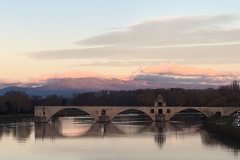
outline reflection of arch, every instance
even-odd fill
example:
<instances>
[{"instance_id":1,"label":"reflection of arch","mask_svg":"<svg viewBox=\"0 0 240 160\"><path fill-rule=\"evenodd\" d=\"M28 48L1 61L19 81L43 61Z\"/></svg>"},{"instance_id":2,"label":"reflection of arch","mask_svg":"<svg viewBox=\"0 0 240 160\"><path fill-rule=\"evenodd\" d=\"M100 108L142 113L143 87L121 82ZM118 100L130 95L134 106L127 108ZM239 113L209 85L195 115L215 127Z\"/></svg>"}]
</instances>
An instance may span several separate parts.
<instances>
[{"instance_id":1,"label":"reflection of arch","mask_svg":"<svg viewBox=\"0 0 240 160\"><path fill-rule=\"evenodd\" d=\"M92 125L81 124L73 123L77 120L74 118L61 118L61 123L57 124L59 125L58 131L62 136L67 137L75 137L85 135L90 129ZM53 126L56 127L56 124ZM65 124L64 122L65 120Z\"/></svg>"},{"instance_id":2,"label":"reflection of arch","mask_svg":"<svg viewBox=\"0 0 240 160\"><path fill-rule=\"evenodd\" d=\"M147 115L153 120L150 114L151 114L151 110L149 113L149 108L147 113L143 108L143 110L136 108L137 109L133 108L135 109L131 108L132 109L128 108L130 109L123 109L117 112L110 116L110 119L111 121L114 117L122 112L130 110L133 110L140 111Z\"/></svg>"},{"instance_id":3,"label":"reflection of arch","mask_svg":"<svg viewBox=\"0 0 240 160\"><path fill-rule=\"evenodd\" d=\"M171 113L171 110L169 109L167 109L167 113Z\"/></svg>"},{"instance_id":4,"label":"reflection of arch","mask_svg":"<svg viewBox=\"0 0 240 160\"><path fill-rule=\"evenodd\" d=\"M63 117L59 119L59 122L55 123L39 123L35 124L35 137L36 139L40 138L43 139L48 138L52 139L55 137L79 137L87 135L92 129L93 131L95 123L76 123L75 124L76 120L81 120L81 119L70 117Z\"/></svg>"},{"instance_id":5,"label":"reflection of arch","mask_svg":"<svg viewBox=\"0 0 240 160\"><path fill-rule=\"evenodd\" d=\"M139 122L134 124L128 123L120 124L116 125L116 128L119 129L122 133L127 134L138 134L142 132L144 132L148 129L150 129L150 124L151 126L152 122Z\"/></svg>"},{"instance_id":6,"label":"reflection of arch","mask_svg":"<svg viewBox=\"0 0 240 160\"><path fill-rule=\"evenodd\" d=\"M152 109L151 108L150 113L154 113L154 109Z\"/></svg>"},{"instance_id":7,"label":"reflection of arch","mask_svg":"<svg viewBox=\"0 0 240 160\"><path fill-rule=\"evenodd\" d=\"M82 109L80 109L76 107L73 107L69 108L60 108L56 110L53 111L55 112L50 112L52 113L48 115L48 117L47 121L49 121L54 115L63 110L69 109L73 109L80 110L84 112L85 112L96 120L96 116L95 118L93 115L86 111Z\"/></svg>"},{"instance_id":8,"label":"reflection of arch","mask_svg":"<svg viewBox=\"0 0 240 160\"><path fill-rule=\"evenodd\" d=\"M159 109L158 112L158 114L163 114L163 110L161 109Z\"/></svg>"},{"instance_id":9,"label":"reflection of arch","mask_svg":"<svg viewBox=\"0 0 240 160\"><path fill-rule=\"evenodd\" d=\"M215 114L215 115L220 116L221 116L221 112L219 111L218 110Z\"/></svg>"},{"instance_id":10,"label":"reflection of arch","mask_svg":"<svg viewBox=\"0 0 240 160\"><path fill-rule=\"evenodd\" d=\"M158 102L158 106L163 106L163 103L162 102Z\"/></svg>"},{"instance_id":11,"label":"reflection of arch","mask_svg":"<svg viewBox=\"0 0 240 160\"><path fill-rule=\"evenodd\" d=\"M102 117L103 116L106 116L106 110L103 109L101 112Z\"/></svg>"}]
</instances>

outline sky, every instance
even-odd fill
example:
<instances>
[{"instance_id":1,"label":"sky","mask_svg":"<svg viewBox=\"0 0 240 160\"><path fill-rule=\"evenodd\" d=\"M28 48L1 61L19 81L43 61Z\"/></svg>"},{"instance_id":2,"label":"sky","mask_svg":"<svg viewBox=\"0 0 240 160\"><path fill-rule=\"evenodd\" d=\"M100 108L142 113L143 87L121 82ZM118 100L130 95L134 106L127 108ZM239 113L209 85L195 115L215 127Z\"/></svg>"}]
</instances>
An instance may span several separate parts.
<instances>
[{"instance_id":1,"label":"sky","mask_svg":"<svg viewBox=\"0 0 240 160\"><path fill-rule=\"evenodd\" d=\"M228 0L173 0L169 1L161 0L150 0L146 1L132 0L123 0L119 1L113 0L51 0L26 0L22 1L16 0L0 0L0 88L16 84L20 85L46 82L51 79L95 77L100 78L114 78L146 81L169 82L189 84L206 84L219 85L228 83L233 80L238 80L240 76L240 1Z\"/></svg>"}]
</instances>

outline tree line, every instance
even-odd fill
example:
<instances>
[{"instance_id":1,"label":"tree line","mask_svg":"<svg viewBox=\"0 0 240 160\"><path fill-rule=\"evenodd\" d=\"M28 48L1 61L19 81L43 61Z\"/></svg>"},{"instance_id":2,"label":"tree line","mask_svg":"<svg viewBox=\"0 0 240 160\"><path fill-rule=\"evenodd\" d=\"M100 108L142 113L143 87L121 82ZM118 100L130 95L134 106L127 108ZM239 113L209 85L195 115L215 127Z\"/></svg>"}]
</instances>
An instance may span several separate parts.
<instances>
[{"instance_id":1,"label":"tree line","mask_svg":"<svg viewBox=\"0 0 240 160\"><path fill-rule=\"evenodd\" d=\"M217 89L213 89L211 88L202 90L198 89L188 89L176 88L162 89L164 88L156 89L144 89L132 90L112 91L104 90L95 92L75 93L68 97L61 96L54 94L48 95L44 97L36 95L31 95L31 96L24 92L20 91L10 91L5 93L4 95L0 96L0 114L9 114L30 113L34 113L34 106L76 106L153 106L154 102L158 95L162 95L162 96L166 102L167 106L207 106L211 107L230 106L240 106L240 95L239 84L237 81L233 81L230 85L222 86Z\"/></svg>"}]
</instances>

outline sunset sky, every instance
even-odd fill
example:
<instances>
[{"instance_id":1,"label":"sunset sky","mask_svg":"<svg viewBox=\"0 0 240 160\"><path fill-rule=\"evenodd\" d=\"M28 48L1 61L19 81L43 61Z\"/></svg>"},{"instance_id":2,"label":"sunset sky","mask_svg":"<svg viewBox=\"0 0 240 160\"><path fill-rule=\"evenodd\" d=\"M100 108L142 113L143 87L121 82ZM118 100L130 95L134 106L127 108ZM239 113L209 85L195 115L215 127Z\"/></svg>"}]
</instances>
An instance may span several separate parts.
<instances>
[{"instance_id":1,"label":"sunset sky","mask_svg":"<svg viewBox=\"0 0 240 160\"><path fill-rule=\"evenodd\" d=\"M59 0L1 0L0 6L0 88L18 84L33 84L57 78L82 78L87 77L112 78L179 83L208 84L218 85L228 83L234 79L240 79L240 1L228 0L173 0L169 1L161 0L149 0L145 1L133 0Z\"/></svg>"}]
</instances>

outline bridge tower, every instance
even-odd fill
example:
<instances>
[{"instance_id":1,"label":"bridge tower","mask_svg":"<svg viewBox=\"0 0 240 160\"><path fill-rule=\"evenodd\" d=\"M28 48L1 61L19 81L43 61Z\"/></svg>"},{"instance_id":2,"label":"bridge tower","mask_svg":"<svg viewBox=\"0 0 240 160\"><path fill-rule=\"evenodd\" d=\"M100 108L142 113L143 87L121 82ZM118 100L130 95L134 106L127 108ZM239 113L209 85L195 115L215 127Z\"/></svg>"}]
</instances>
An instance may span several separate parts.
<instances>
[{"instance_id":1,"label":"bridge tower","mask_svg":"<svg viewBox=\"0 0 240 160\"><path fill-rule=\"evenodd\" d=\"M156 100L154 100L154 105L155 107L160 106L166 106L166 102L161 95L158 95L158 96Z\"/></svg>"},{"instance_id":2,"label":"bridge tower","mask_svg":"<svg viewBox=\"0 0 240 160\"><path fill-rule=\"evenodd\" d=\"M154 107L155 113L153 117L152 116L153 121L167 121L166 114L163 114L163 109L166 109L161 107L166 107L166 102L161 95L158 95L156 100L154 100Z\"/></svg>"}]
</instances>

